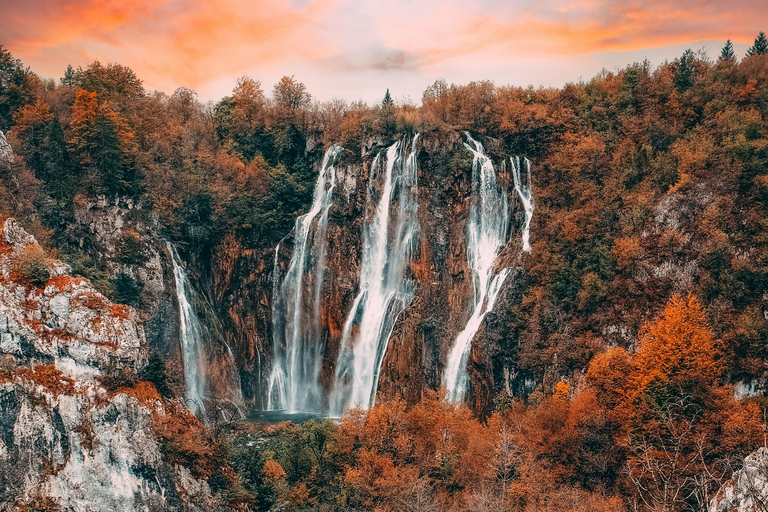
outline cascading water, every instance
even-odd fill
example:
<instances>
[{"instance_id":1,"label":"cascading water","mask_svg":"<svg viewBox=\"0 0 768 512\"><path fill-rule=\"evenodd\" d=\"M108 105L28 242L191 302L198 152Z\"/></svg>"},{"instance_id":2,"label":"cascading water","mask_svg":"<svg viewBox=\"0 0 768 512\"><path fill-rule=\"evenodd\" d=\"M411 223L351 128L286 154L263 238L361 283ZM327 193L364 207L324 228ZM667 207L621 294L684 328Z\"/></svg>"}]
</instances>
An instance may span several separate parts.
<instances>
[{"instance_id":1,"label":"cascading water","mask_svg":"<svg viewBox=\"0 0 768 512\"><path fill-rule=\"evenodd\" d=\"M318 381L323 352L319 322L320 291L325 270L326 236L328 213L336 183L335 161L342 150L341 146L333 146L326 151L315 187L312 207L308 213L298 218L295 224L293 253L287 272L280 283L278 261L280 245L276 250L273 280L273 308L272 312L273 360L268 389L268 410L286 410L290 412L321 410L321 391ZM306 293L306 283L314 283L313 294Z\"/></svg>"},{"instance_id":2,"label":"cascading water","mask_svg":"<svg viewBox=\"0 0 768 512\"><path fill-rule=\"evenodd\" d=\"M497 184L494 168L481 143L475 140L467 133L465 147L473 153L472 178L472 197L467 228L467 257L473 280L474 290L472 313L464 329L458 334L450 351L444 376L443 383L452 401L457 402L463 401L469 386L469 378L466 368L472 341L486 314L492 310L500 290L511 269L505 268L494 276L494 263L500 249L506 244L510 217L507 195Z\"/></svg>"},{"instance_id":3,"label":"cascading water","mask_svg":"<svg viewBox=\"0 0 768 512\"><path fill-rule=\"evenodd\" d=\"M203 328L189 298L192 296L192 287L185 270L180 263L178 254L169 242L167 246L173 266L177 300L179 307L180 335L186 390L186 402L194 415L205 414L205 407L204 403L206 387L205 361Z\"/></svg>"},{"instance_id":4,"label":"cascading water","mask_svg":"<svg viewBox=\"0 0 768 512\"><path fill-rule=\"evenodd\" d=\"M379 153L372 164L367 193L369 204L379 197L374 218L365 224L363 236L363 256L358 294L345 322L336 369L336 376L330 405L332 414L339 415L349 406L368 408L374 404L380 369L391 333L398 316L413 300L415 293L415 283L404 275L416 245L419 228L417 217L417 171L416 152L418 141L417 134L410 146L399 141L390 146L386 153L386 161L382 163Z\"/></svg>"},{"instance_id":5,"label":"cascading water","mask_svg":"<svg viewBox=\"0 0 768 512\"><path fill-rule=\"evenodd\" d=\"M531 252L530 239L530 228L534 207L534 202L532 194L531 175L531 163L527 158L511 157L510 159L512 166L514 185L524 209L525 215L525 219L522 231L522 250L525 252ZM525 182L521 176L521 169L523 166L525 170Z\"/></svg>"},{"instance_id":6,"label":"cascading water","mask_svg":"<svg viewBox=\"0 0 768 512\"><path fill-rule=\"evenodd\" d=\"M283 347L275 342L279 339L276 334L273 334L274 350L273 356L274 360L269 380L267 402L266 410L278 410L285 407L287 403L287 385L285 371L282 363ZM279 256L281 242L276 246L273 266L272 285L272 311L273 333L281 332L284 329L282 321L282 317L278 308L280 291Z\"/></svg>"}]
</instances>

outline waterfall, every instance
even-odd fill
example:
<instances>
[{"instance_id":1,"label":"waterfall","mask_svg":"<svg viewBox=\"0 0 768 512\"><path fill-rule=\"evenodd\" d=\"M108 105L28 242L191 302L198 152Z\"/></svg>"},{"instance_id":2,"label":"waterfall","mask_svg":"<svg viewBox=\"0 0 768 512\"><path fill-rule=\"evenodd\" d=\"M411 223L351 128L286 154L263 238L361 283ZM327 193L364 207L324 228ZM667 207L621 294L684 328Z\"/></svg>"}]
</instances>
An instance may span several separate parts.
<instances>
[{"instance_id":1,"label":"waterfall","mask_svg":"<svg viewBox=\"0 0 768 512\"><path fill-rule=\"evenodd\" d=\"M522 231L522 250L525 252L531 252L530 239L530 228L534 207L534 203L532 194L531 175L531 162L526 158L522 158L522 165L525 169L525 183L521 177L521 161L520 157L511 157L510 159L512 166L514 185L524 209L525 215L525 219Z\"/></svg>"},{"instance_id":2,"label":"waterfall","mask_svg":"<svg viewBox=\"0 0 768 512\"><path fill-rule=\"evenodd\" d=\"M287 401L287 385L283 362L284 358L282 346L276 342L279 338L275 333L279 332L283 330L282 319L278 306L278 299L280 292L279 254L282 241L276 246L273 266L272 285L272 295L273 299L272 304L273 340L273 363L268 385L267 410L278 410L286 407Z\"/></svg>"},{"instance_id":3,"label":"waterfall","mask_svg":"<svg viewBox=\"0 0 768 512\"><path fill-rule=\"evenodd\" d=\"M506 192L497 185L494 167L480 142L476 141L467 133L467 141L464 145L473 154L472 175L472 195L467 230L467 260L472 273L474 292L471 315L465 327L457 336L449 354L443 382L451 400L457 402L463 401L469 385L469 378L466 368L472 341L486 314L493 309L497 296L510 270L507 267L494 276L494 263L500 249L506 244L510 215Z\"/></svg>"},{"instance_id":4,"label":"waterfall","mask_svg":"<svg viewBox=\"0 0 768 512\"><path fill-rule=\"evenodd\" d=\"M173 266L177 300L179 307L180 335L186 390L186 402L193 414L197 415L206 413L204 402L206 387L206 381L203 336L203 327L191 304L192 288L185 270L179 262L178 254L169 242L167 246Z\"/></svg>"},{"instance_id":5,"label":"waterfall","mask_svg":"<svg viewBox=\"0 0 768 512\"><path fill-rule=\"evenodd\" d=\"M374 217L365 224L363 234L363 254L358 293L343 327L341 345L336 367L334 387L330 403L332 415L340 415L347 406L367 408L374 404L380 370L391 333L398 316L413 301L416 284L404 275L417 242L418 230L417 170L416 153L418 138L416 134L410 146L399 141L388 147L385 163L378 154L371 166L367 195L369 205L378 200Z\"/></svg>"},{"instance_id":6,"label":"waterfall","mask_svg":"<svg viewBox=\"0 0 768 512\"><path fill-rule=\"evenodd\" d=\"M279 277L279 244L276 250L273 280L273 308L272 312L273 360L268 389L268 410L286 410L290 412L319 410L321 406L321 391L318 380L323 354L319 322L320 308L319 297L325 271L326 235L329 211L336 182L335 162L342 148L338 146L333 146L326 151L314 190L313 203L308 213L299 217L295 222L292 258L281 283ZM313 284L313 294L307 294L305 288L306 283Z\"/></svg>"}]
</instances>

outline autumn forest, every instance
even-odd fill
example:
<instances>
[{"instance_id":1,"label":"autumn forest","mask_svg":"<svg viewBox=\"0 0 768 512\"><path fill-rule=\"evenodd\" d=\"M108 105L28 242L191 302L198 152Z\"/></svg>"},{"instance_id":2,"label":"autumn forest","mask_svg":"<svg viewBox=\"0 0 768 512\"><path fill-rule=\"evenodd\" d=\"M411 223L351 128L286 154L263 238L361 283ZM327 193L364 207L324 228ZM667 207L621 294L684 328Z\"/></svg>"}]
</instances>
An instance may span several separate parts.
<instances>
[{"instance_id":1,"label":"autumn forest","mask_svg":"<svg viewBox=\"0 0 768 512\"><path fill-rule=\"evenodd\" d=\"M716 58L690 50L658 67L644 61L557 88L509 87L482 80L459 86L438 79L417 101L394 101L388 89L379 104L316 101L297 77L287 76L271 87L245 75L220 102L202 102L192 89L180 88L170 95L145 88L141 78L125 65L96 61L84 67L68 67L57 80L42 78L0 46L0 220L14 218L39 244L41 250L24 253L6 277L44 291L50 285L48 269L59 259L109 300L135 310L146 337L146 363L134 372L105 371L101 385L113 395L123 392L141 404L163 403L169 415L151 421L164 460L202 481L227 509L306 511L718 511L723 489L756 450L768 444L768 44L762 32L745 57L735 55L730 41ZM392 326L370 408L347 407L341 418L316 413L307 421L264 421L252 415L278 396L269 367L276 360L275 279L288 277L299 241L300 221L319 201L318 172L337 145L335 200L316 224L327 222L327 249L304 266L326 259L326 280L308 281L323 297L315 323L324 350L317 358L318 402L330 404L349 328L344 322L358 287L351 269L365 268L369 200L385 194L366 182L398 140L418 170L418 240L403 273L416 290ZM522 202L510 191L510 229L493 271L512 269L465 356L470 391L463 402L450 399L443 383L449 345L469 317L465 304L473 294L463 225L470 214L471 172L478 158L465 141L480 140L503 190L513 191L509 156L527 158L535 207L530 223L530 251L521 249ZM186 321L177 299L180 270L188 277L205 337L225 340L206 354L205 411L190 415L188 361L177 331ZM21 501L17 510L64 510L50 501ZM108 249L101 218L122 214ZM0 366L0 383L34 376ZM752 511L763 492L752 489ZM307 245L320 238L310 225ZM768 480L768 459L763 462L763 484Z\"/></svg>"}]
</instances>

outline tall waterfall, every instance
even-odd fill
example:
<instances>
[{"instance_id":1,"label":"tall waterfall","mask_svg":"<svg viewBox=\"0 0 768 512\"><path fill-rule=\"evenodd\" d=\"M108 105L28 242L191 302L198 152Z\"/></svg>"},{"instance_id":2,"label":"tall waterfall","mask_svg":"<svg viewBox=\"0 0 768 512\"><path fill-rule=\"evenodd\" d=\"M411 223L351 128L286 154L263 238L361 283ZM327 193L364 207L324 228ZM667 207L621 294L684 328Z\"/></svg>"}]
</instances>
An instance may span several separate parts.
<instances>
[{"instance_id":1,"label":"tall waterfall","mask_svg":"<svg viewBox=\"0 0 768 512\"><path fill-rule=\"evenodd\" d=\"M335 380L330 406L332 414L340 415L347 406L367 408L374 404L380 370L390 336L398 316L413 301L416 283L406 277L405 272L416 245L419 228L417 217L417 165L416 158L418 139L417 134L410 145L398 141L388 148L384 163L379 153L372 164L366 200L371 204L378 199L374 217L365 224L363 235L363 257L358 292L344 325L340 350L336 367Z\"/></svg>"},{"instance_id":2,"label":"tall waterfall","mask_svg":"<svg viewBox=\"0 0 768 512\"><path fill-rule=\"evenodd\" d=\"M170 254L173 267L177 300L179 306L180 336L186 388L186 402L194 415L205 414L205 407L204 403L206 387L205 358L203 338L204 339L203 327L192 305L191 299L193 290L185 270L179 262L179 257L174 247L168 242L167 247Z\"/></svg>"},{"instance_id":3,"label":"tall waterfall","mask_svg":"<svg viewBox=\"0 0 768 512\"><path fill-rule=\"evenodd\" d=\"M532 194L531 175L531 162L526 158L512 157L510 159L512 165L512 169L515 189L523 206L525 214L525 219L522 231L522 250L525 252L531 252L530 239L530 228L534 207L534 202ZM521 167L525 169L524 173L525 177L521 177Z\"/></svg>"},{"instance_id":4,"label":"tall waterfall","mask_svg":"<svg viewBox=\"0 0 768 512\"><path fill-rule=\"evenodd\" d=\"M278 258L279 244L276 251L273 281L273 364L269 380L268 397L268 410L287 410L291 412L321 410L321 392L318 381L323 352L319 322L320 291L323 280L327 245L326 234L329 210L336 183L336 171L334 165L342 147L333 146L326 151L315 187L312 207L308 213L299 217L295 222L292 257L287 271L281 283L278 274ZM307 285L311 286L312 293L308 293Z\"/></svg>"},{"instance_id":5,"label":"tall waterfall","mask_svg":"<svg viewBox=\"0 0 768 512\"><path fill-rule=\"evenodd\" d=\"M444 385L452 401L458 402L463 401L469 386L469 378L466 368L472 341L486 314L493 309L497 296L510 270L506 268L494 275L494 263L500 249L506 244L510 219L510 214L506 192L497 185L495 170L481 143L475 140L467 133L465 147L473 153L472 178L472 196L467 231L467 257L473 280L474 292L471 315L464 329L458 334L450 351L444 376Z\"/></svg>"}]
</instances>

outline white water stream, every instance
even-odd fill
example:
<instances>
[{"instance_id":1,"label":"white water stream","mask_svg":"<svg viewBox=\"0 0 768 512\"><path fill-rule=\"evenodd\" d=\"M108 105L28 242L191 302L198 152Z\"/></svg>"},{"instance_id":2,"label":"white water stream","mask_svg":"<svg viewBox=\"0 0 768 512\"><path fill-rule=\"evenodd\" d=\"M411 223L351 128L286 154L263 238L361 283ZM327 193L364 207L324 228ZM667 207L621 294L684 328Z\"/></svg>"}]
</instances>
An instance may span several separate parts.
<instances>
[{"instance_id":1,"label":"white water stream","mask_svg":"<svg viewBox=\"0 0 768 512\"><path fill-rule=\"evenodd\" d=\"M374 404L381 366L394 325L399 315L413 301L416 283L406 276L406 271L417 242L418 230L417 168L416 155L418 140L417 134L410 145L397 141L388 148L383 162L380 153L372 163L368 187L368 203L374 203L378 197L374 217L365 223L363 235L363 256L358 293L344 325L340 350L336 367L334 387L330 402L331 413L338 416L349 406L367 409Z\"/></svg>"},{"instance_id":2,"label":"white water stream","mask_svg":"<svg viewBox=\"0 0 768 512\"><path fill-rule=\"evenodd\" d=\"M467 133L465 147L473 154L472 177L472 194L469 219L466 230L467 238L467 260L472 273L474 292L471 314L464 329L458 334L449 353L443 380L443 384L447 391L450 399L455 402L463 401L468 390L469 378L466 367L471 348L472 341L487 313L491 311L510 269L506 268L494 275L494 264L499 251L507 242L510 213L506 192L497 185L495 170L481 143L475 140Z\"/></svg>"},{"instance_id":3,"label":"white water stream","mask_svg":"<svg viewBox=\"0 0 768 512\"><path fill-rule=\"evenodd\" d=\"M279 244L276 251L273 281L273 361L268 387L268 409L292 412L320 410L322 394L318 381L323 353L319 323L320 290L323 281L327 243L326 235L329 210L336 185L336 171L334 165L342 147L333 146L326 151L315 187L312 205L308 213L299 217L295 222L292 259L281 283L278 273ZM312 293L307 293L307 286L312 286Z\"/></svg>"},{"instance_id":4,"label":"white water stream","mask_svg":"<svg viewBox=\"0 0 768 512\"><path fill-rule=\"evenodd\" d=\"M180 338L186 388L186 403L194 415L205 414L205 407L204 403L206 388L206 375L203 327L193 307L191 300L193 290L184 268L181 264L177 253L174 247L168 242L167 247L170 254L173 267L177 300L179 308Z\"/></svg>"}]
</instances>

